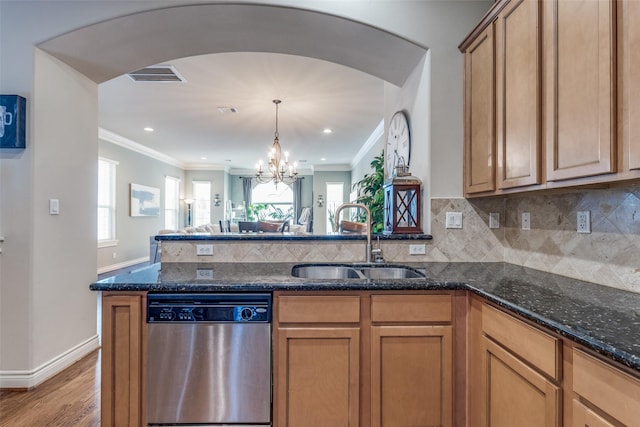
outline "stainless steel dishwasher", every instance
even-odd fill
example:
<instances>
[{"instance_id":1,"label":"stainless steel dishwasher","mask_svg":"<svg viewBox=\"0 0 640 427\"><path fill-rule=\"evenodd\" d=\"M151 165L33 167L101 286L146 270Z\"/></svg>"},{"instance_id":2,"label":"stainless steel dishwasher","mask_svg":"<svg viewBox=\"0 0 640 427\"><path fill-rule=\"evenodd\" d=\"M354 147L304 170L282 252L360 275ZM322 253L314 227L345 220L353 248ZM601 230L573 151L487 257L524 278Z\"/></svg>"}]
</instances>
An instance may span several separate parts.
<instances>
[{"instance_id":1,"label":"stainless steel dishwasher","mask_svg":"<svg viewBox=\"0 0 640 427\"><path fill-rule=\"evenodd\" d=\"M271 426L271 294L150 294L147 298L148 345L146 402L147 412L147 425L180 426L192 425L205 426Z\"/></svg>"}]
</instances>

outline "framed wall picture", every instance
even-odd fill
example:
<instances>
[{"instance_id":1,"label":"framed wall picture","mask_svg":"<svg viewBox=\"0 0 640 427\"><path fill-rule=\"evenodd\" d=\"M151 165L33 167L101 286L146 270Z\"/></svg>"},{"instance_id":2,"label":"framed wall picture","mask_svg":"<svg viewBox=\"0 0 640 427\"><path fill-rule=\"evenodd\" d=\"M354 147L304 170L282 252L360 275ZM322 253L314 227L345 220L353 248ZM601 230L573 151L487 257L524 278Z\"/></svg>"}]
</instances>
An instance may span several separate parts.
<instances>
[{"instance_id":1,"label":"framed wall picture","mask_svg":"<svg viewBox=\"0 0 640 427\"><path fill-rule=\"evenodd\" d=\"M16 95L3 95L0 95L0 148L11 148L24 149L26 146L26 98Z\"/></svg>"},{"instance_id":2,"label":"framed wall picture","mask_svg":"<svg viewBox=\"0 0 640 427\"><path fill-rule=\"evenodd\" d=\"M159 216L160 212L160 189L133 183L130 183L130 216L134 217Z\"/></svg>"}]
</instances>

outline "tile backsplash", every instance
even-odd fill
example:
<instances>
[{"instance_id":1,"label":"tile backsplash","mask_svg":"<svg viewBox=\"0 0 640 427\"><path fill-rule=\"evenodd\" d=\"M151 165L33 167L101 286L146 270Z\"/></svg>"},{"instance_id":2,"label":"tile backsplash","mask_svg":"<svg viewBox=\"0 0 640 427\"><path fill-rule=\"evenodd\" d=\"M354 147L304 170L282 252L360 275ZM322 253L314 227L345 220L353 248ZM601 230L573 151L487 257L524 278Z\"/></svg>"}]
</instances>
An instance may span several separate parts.
<instances>
[{"instance_id":1,"label":"tile backsplash","mask_svg":"<svg viewBox=\"0 0 640 427\"><path fill-rule=\"evenodd\" d=\"M495 198L473 199L432 199L431 204L433 245L432 256L435 260L464 261L494 261L503 260L507 262L631 291L640 292L640 186L629 186L620 188L602 189L572 190L556 194L531 194ZM463 211L463 230L444 229L446 211ZM579 234L576 230L578 211L591 211L591 234ZM497 229L488 229L489 212L500 212L501 227ZM531 212L531 230L521 230L521 212Z\"/></svg>"},{"instance_id":2,"label":"tile backsplash","mask_svg":"<svg viewBox=\"0 0 640 427\"><path fill-rule=\"evenodd\" d=\"M389 262L419 262L432 261L455 262L505 262L640 293L640 186L628 186L609 189L567 190L561 193L527 194L467 200L462 198L431 199L431 233L434 240L408 241L381 241L384 258ZM229 241L216 243L212 257L197 257L194 242L163 242L162 262L358 262L364 260L364 241L287 242L267 241L249 244ZM592 233L579 235L576 230L577 211L590 211ZM463 213L463 229L445 229L445 220L447 211ZM409 245L415 243L426 244L426 255L409 255ZM500 214L500 229L489 229L489 215L492 211ZM530 230L521 230L521 212L530 212Z\"/></svg>"}]
</instances>

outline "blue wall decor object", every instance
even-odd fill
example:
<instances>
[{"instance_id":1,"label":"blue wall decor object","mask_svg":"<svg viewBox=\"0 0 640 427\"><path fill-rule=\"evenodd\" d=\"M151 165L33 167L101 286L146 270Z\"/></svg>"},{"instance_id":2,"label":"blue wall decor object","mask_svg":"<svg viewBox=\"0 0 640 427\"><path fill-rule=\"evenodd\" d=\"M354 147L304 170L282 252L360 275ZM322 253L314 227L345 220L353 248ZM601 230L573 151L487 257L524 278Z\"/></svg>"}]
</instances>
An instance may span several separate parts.
<instances>
[{"instance_id":1,"label":"blue wall decor object","mask_svg":"<svg viewBox=\"0 0 640 427\"><path fill-rule=\"evenodd\" d=\"M0 95L0 148L17 148L22 149L26 147L26 99L18 95Z\"/></svg>"}]
</instances>

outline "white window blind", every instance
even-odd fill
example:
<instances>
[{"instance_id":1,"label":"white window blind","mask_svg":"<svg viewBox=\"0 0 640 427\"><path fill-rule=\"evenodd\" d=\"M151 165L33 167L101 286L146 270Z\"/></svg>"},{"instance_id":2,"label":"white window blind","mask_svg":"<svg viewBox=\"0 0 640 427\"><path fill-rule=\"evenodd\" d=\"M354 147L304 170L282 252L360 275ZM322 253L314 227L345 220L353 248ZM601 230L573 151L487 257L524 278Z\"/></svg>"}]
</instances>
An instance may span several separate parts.
<instances>
[{"instance_id":1,"label":"white window blind","mask_svg":"<svg viewBox=\"0 0 640 427\"><path fill-rule=\"evenodd\" d=\"M165 229L175 230L179 228L179 207L180 185L180 179L166 175L165 180Z\"/></svg>"},{"instance_id":2,"label":"white window blind","mask_svg":"<svg viewBox=\"0 0 640 427\"><path fill-rule=\"evenodd\" d=\"M116 170L117 162L111 160L100 158L98 168L98 196L97 219L97 232L98 242L102 243L116 240L116 235L115 231L116 223Z\"/></svg>"},{"instance_id":3,"label":"white window blind","mask_svg":"<svg viewBox=\"0 0 640 427\"><path fill-rule=\"evenodd\" d=\"M193 226L197 227L198 226L207 224L211 222L211 181L192 181L193 189L194 207L193 222Z\"/></svg>"}]
</instances>

